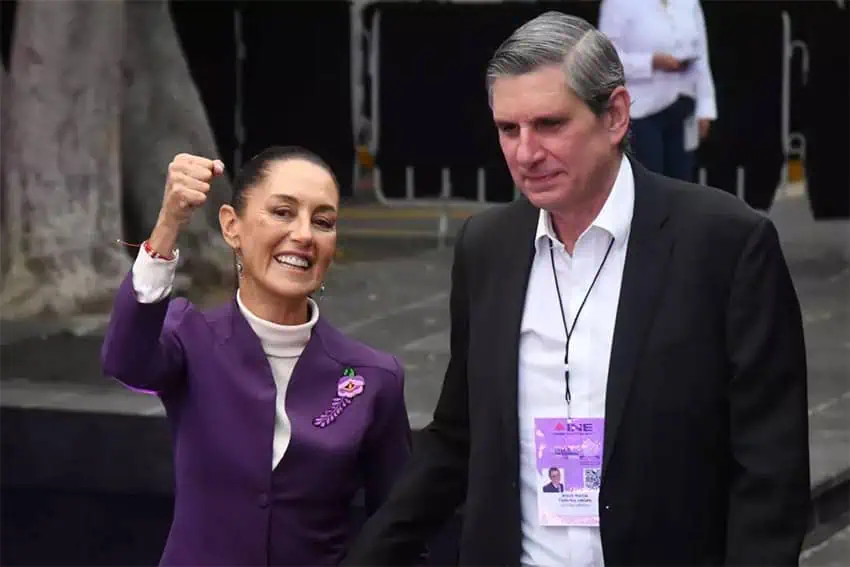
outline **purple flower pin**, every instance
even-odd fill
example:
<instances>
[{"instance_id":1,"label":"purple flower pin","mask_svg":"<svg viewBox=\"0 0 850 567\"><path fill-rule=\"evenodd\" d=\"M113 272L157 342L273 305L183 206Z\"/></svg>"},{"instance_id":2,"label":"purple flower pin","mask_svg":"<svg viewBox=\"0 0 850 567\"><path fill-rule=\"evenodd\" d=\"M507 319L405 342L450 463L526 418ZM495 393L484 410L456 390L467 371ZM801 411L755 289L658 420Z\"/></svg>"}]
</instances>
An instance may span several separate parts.
<instances>
[{"instance_id":1,"label":"purple flower pin","mask_svg":"<svg viewBox=\"0 0 850 567\"><path fill-rule=\"evenodd\" d=\"M330 408L326 410L313 420L313 425L320 428L326 427L334 422L341 414L345 408L351 404L354 398L360 395L364 391L365 385L365 380L362 376L358 375L354 369L350 367L345 369L341 378L339 379L337 387L337 396L333 398Z\"/></svg>"}]
</instances>

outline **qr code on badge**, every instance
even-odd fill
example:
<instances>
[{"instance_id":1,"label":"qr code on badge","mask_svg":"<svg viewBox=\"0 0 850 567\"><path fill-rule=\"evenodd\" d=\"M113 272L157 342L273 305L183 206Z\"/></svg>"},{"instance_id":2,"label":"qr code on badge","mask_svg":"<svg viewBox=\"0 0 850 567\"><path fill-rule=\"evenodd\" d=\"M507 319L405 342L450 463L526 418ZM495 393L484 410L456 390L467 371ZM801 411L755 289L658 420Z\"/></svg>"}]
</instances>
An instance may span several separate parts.
<instances>
[{"instance_id":1,"label":"qr code on badge","mask_svg":"<svg viewBox=\"0 0 850 567\"><path fill-rule=\"evenodd\" d=\"M583 472L584 472L584 488L590 490L599 490L601 483L601 473L599 468L585 468Z\"/></svg>"}]
</instances>

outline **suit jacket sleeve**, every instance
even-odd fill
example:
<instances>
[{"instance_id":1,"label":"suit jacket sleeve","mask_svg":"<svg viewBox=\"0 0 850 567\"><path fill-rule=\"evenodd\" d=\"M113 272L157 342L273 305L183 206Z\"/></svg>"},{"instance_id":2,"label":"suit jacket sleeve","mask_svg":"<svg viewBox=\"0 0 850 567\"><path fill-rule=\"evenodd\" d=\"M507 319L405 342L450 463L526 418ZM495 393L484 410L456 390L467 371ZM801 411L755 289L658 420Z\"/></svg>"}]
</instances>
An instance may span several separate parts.
<instances>
[{"instance_id":1,"label":"suit jacket sleeve","mask_svg":"<svg viewBox=\"0 0 850 567\"><path fill-rule=\"evenodd\" d=\"M162 394L181 383L185 374L185 359L182 345L175 331L191 305L184 299L165 299L151 304L138 301L133 286L133 275L131 271L119 287L101 350L101 363L104 374L114 378L131 388Z\"/></svg>"},{"instance_id":2,"label":"suit jacket sleeve","mask_svg":"<svg viewBox=\"0 0 850 567\"><path fill-rule=\"evenodd\" d=\"M389 380L381 386L378 406L366 440L364 457L365 481L364 494L367 514L372 515L385 500L390 490L402 472L411 452L411 431L404 396L404 370L397 360L395 373L389 375Z\"/></svg>"},{"instance_id":3,"label":"suit jacket sleeve","mask_svg":"<svg viewBox=\"0 0 850 567\"><path fill-rule=\"evenodd\" d=\"M774 226L766 217L757 226L750 236L738 261L731 290L727 316L727 346L732 366L732 378L729 391L732 470L725 565L796 565L807 528L810 496L806 359L800 307Z\"/></svg>"},{"instance_id":4,"label":"suit jacket sleeve","mask_svg":"<svg viewBox=\"0 0 850 567\"><path fill-rule=\"evenodd\" d=\"M440 396L431 423L418 435L415 450L405 473L395 485L387 501L367 522L345 558L342 565L398 565L415 563L430 538L455 512L465 498L469 447L468 401L466 368L468 337L468 293L466 281L463 236L467 227L465 223L458 235L452 272L452 286L450 302L451 322L451 355Z\"/></svg>"}]
</instances>

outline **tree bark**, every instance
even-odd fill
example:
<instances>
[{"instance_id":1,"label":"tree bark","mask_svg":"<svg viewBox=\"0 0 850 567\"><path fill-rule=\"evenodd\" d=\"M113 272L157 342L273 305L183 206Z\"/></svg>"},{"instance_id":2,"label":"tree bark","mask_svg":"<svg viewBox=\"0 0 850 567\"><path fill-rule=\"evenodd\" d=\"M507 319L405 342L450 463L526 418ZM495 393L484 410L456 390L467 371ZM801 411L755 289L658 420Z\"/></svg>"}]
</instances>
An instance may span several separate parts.
<instances>
[{"instance_id":1,"label":"tree bark","mask_svg":"<svg viewBox=\"0 0 850 567\"><path fill-rule=\"evenodd\" d=\"M100 1L68 0L61 2L23 1L18 6L12 55L9 99L14 110L8 117L8 129L4 149L8 159L4 173L10 236L10 268L0 296L4 319L44 314L66 315L110 300L129 267L128 257L114 242L122 236L120 170L120 129L121 57L124 48L124 0Z\"/></svg>"},{"instance_id":2,"label":"tree bark","mask_svg":"<svg viewBox=\"0 0 850 567\"><path fill-rule=\"evenodd\" d=\"M0 61L0 282L4 281L9 265L9 223L7 201L7 195L5 179L5 170L6 154L4 150L6 146L5 141L8 128L7 119L9 115L8 78L5 66Z\"/></svg>"},{"instance_id":3,"label":"tree bark","mask_svg":"<svg viewBox=\"0 0 850 567\"><path fill-rule=\"evenodd\" d=\"M166 0L147 0L127 3L127 18L133 25L128 27L124 71L124 104L122 112L122 171L128 239L138 242L148 236L156 221L161 204L167 165L176 154L186 152L211 158L220 157L204 106L187 64ZM220 205L229 201L231 186L224 176L214 182L207 202L182 233L180 241L181 263L185 261L183 272L193 277L195 283L212 284L233 279L233 253L220 236L218 214Z\"/></svg>"}]
</instances>

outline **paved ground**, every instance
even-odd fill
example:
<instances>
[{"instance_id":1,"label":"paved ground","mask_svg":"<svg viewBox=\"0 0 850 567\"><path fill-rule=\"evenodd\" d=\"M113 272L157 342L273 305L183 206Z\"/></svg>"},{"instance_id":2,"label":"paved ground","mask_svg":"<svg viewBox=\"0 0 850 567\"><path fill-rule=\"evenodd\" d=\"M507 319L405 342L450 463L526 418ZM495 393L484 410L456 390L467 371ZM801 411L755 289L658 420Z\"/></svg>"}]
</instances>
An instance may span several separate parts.
<instances>
[{"instance_id":1,"label":"paved ground","mask_svg":"<svg viewBox=\"0 0 850 567\"><path fill-rule=\"evenodd\" d=\"M342 225L343 260L333 270L320 303L323 313L343 330L379 348L398 354L407 368L407 401L415 428L428 422L436 402L448 357L448 279L452 253L449 242L436 241L437 213L433 210L394 213L371 207L354 210ZM805 200L798 196L778 201L771 213L779 229L804 310L810 369L810 405L813 475L816 484L850 468L850 225L846 222L812 222ZM162 412L155 398L133 394L101 377L97 355L103 318L89 318L73 321L74 333L56 334L50 329L4 324L1 331L0 370L4 405L68 408L77 410L155 414ZM449 235L457 228L463 215L460 211L451 215Z\"/></svg>"},{"instance_id":2,"label":"paved ground","mask_svg":"<svg viewBox=\"0 0 850 567\"><path fill-rule=\"evenodd\" d=\"M845 526L828 539L823 542L806 549L801 555L800 560L801 567L847 567L850 563L850 526Z\"/></svg>"},{"instance_id":3,"label":"paved ground","mask_svg":"<svg viewBox=\"0 0 850 567\"><path fill-rule=\"evenodd\" d=\"M777 202L771 212L780 234L785 252L803 308L808 353L811 443L813 480L816 484L837 471L843 471L842 478L846 478L850 472L850 222L812 222L804 199L790 199Z\"/></svg>"}]
</instances>

